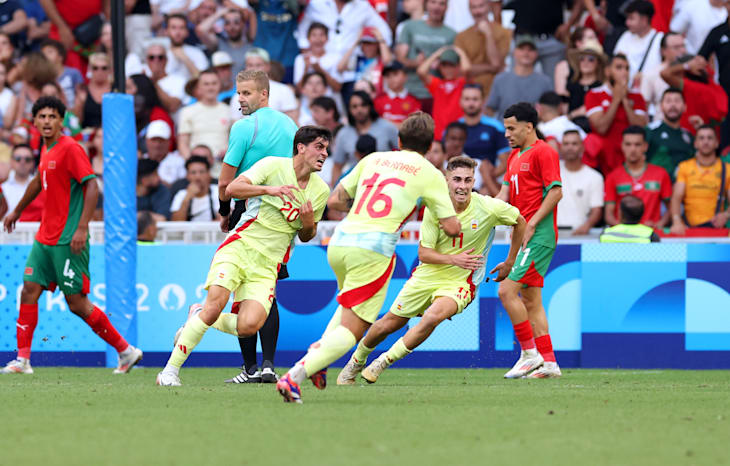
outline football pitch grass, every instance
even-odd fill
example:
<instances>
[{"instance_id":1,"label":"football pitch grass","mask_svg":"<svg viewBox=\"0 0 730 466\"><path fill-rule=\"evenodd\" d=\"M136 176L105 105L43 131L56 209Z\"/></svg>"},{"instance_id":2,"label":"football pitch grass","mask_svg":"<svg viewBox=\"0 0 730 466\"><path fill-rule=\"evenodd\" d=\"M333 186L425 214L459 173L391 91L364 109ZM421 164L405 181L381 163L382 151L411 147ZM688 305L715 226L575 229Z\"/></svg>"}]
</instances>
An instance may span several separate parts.
<instances>
[{"instance_id":1,"label":"football pitch grass","mask_svg":"<svg viewBox=\"0 0 730 466\"><path fill-rule=\"evenodd\" d=\"M2 409L0 465L211 465L234 464L257 465L463 465L468 464L605 465L701 465L728 464L726 448L730 433L730 373L724 371L613 370L566 370L561 380L502 380L503 370L441 370L389 369L376 385L335 386L337 369L330 370L327 390L318 392L308 381L303 386L303 405L284 404L273 385L227 385L221 381L235 374L233 369L189 368L181 372L183 387L155 387L156 368L136 368L127 376L113 375L110 369L51 368L37 367L34 376L0 375Z\"/></svg>"}]
</instances>

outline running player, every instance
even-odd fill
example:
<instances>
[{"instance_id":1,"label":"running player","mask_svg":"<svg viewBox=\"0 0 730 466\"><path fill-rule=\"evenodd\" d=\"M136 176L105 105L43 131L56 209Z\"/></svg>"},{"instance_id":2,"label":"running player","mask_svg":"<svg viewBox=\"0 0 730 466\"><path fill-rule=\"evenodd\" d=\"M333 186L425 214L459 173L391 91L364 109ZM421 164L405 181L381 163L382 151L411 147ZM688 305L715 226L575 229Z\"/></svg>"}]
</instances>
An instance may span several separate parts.
<instances>
[{"instance_id":1,"label":"running player","mask_svg":"<svg viewBox=\"0 0 730 466\"><path fill-rule=\"evenodd\" d=\"M511 273L499 286L499 296L513 323L515 334L521 346L521 357L510 371L505 374L505 378L536 378L559 377L561 373L554 355L548 329L548 323L542 300L543 281L556 247L558 232L556 221L558 201L563 197L558 154L550 145L537 138L536 129L538 114L531 104L522 102L511 106L504 113L505 136L513 149L508 158L503 184L497 198L516 206L527 221L527 225L520 252Z\"/></svg>"},{"instance_id":2,"label":"running player","mask_svg":"<svg viewBox=\"0 0 730 466\"><path fill-rule=\"evenodd\" d=\"M278 269L295 235L304 243L314 238L329 195L329 187L315 172L320 171L327 157L327 150L332 134L325 128L305 126L297 131L294 138L294 158L265 157L236 178L226 189L227 196L248 200L248 206L238 224L217 250L212 262L205 286L208 291L203 307L191 307L189 317L175 342L175 346L166 366L157 376L157 385L180 386L179 369L210 326L239 337L253 335L263 326L273 301ZM235 295L234 302L241 303L230 313L221 314L233 291Z\"/></svg>"},{"instance_id":3,"label":"running player","mask_svg":"<svg viewBox=\"0 0 730 466\"><path fill-rule=\"evenodd\" d=\"M76 141L62 133L66 106L56 97L39 97L32 107L33 122L43 139L39 169L16 207L4 220L5 231L12 232L23 211L43 189L46 193L41 223L26 264L23 287L20 297L20 310L17 326L18 356L2 369L1 373L33 373L30 361L32 338L38 319L38 301L44 289L52 291L58 286L64 295L70 310L84 320L92 330L119 353L119 363L114 373L126 373L143 358L142 351L128 344L112 325L106 315L87 298L90 283L89 268L89 240L88 224L97 204L98 186L88 157L83 149Z\"/></svg>"},{"instance_id":4,"label":"running player","mask_svg":"<svg viewBox=\"0 0 730 466\"><path fill-rule=\"evenodd\" d=\"M452 203L457 213L462 232L458 237L450 238L441 231L430 209L426 209L420 232L419 256L420 262L386 314L373 324L338 377L337 385L353 385L360 370L363 378L371 383L376 382L381 373L396 361L406 356L427 339L439 324L459 313L478 295L478 287L485 277L486 258L491 248L495 225L515 225L510 249L506 260L495 267L490 273L499 271L498 282L506 278L514 263L521 244L526 222L517 209L502 201L473 192L476 161L466 156L457 156L448 161L446 178ZM411 317L423 316L420 321L392 346L362 371L368 356L386 337L403 327Z\"/></svg>"},{"instance_id":5,"label":"running player","mask_svg":"<svg viewBox=\"0 0 730 466\"><path fill-rule=\"evenodd\" d=\"M406 221L416 209L419 198L423 199L448 236L459 236L461 226L448 196L448 189L443 175L422 156L430 149L433 138L433 119L422 111L408 116L399 129L399 144L402 151L374 153L361 160L355 167L336 187L328 201L328 207L341 211L349 211L347 217L337 226L328 248L328 260L336 275L340 292L337 298L340 305L320 340L311 346L307 353L276 385L286 402L301 402L300 383L308 376L319 389L326 386L326 368L352 348L376 319L385 299L388 286L395 264L395 246Z\"/></svg>"}]
</instances>

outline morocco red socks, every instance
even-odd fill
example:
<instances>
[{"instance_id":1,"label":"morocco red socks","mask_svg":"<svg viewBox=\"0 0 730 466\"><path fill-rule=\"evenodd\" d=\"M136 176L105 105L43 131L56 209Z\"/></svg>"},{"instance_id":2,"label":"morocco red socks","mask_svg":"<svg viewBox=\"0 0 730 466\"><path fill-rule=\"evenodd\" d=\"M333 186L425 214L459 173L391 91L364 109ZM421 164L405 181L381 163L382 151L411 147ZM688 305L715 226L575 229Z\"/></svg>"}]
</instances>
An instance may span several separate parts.
<instances>
[{"instance_id":1,"label":"morocco red socks","mask_svg":"<svg viewBox=\"0 0 730 466\"><path fill-rule=\"evenodd\" d=\"M557 362L554 354L550 336L547 334L536 338L535 337L534 341L538 351L542 355L545 362Z\"/></svg>"},{"instance_id":2,"label":"morocco red socks","mask_svg":"<svg viewBox=\"0 0 730 466\"><path fill-rule=\"evenodd\" d=\"M515 335L521 347L522 351L533 349L536 347L536 341L533 337L532 327L529 320L526 320L518 324L513 325Z\"/></svg>"},{"instance_id":3,"label":"morocco red socks","mask_svg":"<svg viewBox=\"0 0 730 466\"><path fill-rule=\"evenodd\" d=\"M126 341L116 330L112 325L108 318L98 307L94 306L93 310L90 316L86 319L86 323L91 327L93 331L118 352L124 351L129 345Z\"/></svg>"},{"instance_id":4,"label":"morocco red socks","mask_svg":"<svg viewBox=\"0 0 730 466\"><path fill-rule=\"evenodd\" d=\"M20 304L19 316L16 325L16 330L18 353L18 357L28 359L30 358L33 335L38 321L38 304Z\"/></svg>"}]
</instances>

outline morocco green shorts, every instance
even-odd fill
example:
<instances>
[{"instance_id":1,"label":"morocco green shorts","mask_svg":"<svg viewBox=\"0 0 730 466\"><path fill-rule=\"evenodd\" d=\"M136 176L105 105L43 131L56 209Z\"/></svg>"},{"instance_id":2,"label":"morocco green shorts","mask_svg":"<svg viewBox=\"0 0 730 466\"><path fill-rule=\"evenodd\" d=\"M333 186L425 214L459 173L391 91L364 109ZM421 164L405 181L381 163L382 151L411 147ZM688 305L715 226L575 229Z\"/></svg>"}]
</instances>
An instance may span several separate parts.
<instances>
[{"instance_id":1,"label":"morocco green shorts","mask_svg":"<svg viewBox=\"0 0 730 466\"><path fill-rule=\"evenodd\" d=\"M544 283L544 278L553 257L555 249L531 242L526 247L522 249L517 256L515 263L508 277L510 279L517 282L522 283L524 287L537 287L542 288Z\"/></svg>"},{"instance_id":2,"label":"morocco green shorts","mask_svg":"<svg viewBox=\"0 0 730 466\"><path fill-rule=\"evenodd\" d=\"M89 271L89 246L88 242L82 251L78 254L72 254L70 244L49 246L35 240L27 260L24 275L24 281L36 283L53 292L57 286L64 295L83 294L88 294L90 286Z\"/></svg>"}]
</instances>

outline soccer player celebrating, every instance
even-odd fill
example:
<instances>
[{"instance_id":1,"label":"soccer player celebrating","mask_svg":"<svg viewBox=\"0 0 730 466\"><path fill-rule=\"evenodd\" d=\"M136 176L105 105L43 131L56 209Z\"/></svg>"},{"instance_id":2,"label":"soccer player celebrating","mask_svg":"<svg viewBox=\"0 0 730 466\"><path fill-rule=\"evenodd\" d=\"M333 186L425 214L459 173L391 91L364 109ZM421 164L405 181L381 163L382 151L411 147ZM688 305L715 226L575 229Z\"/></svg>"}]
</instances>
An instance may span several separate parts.
<instances>
[{"instance_id":1,"label":"soccer player celebrating","mask_svg":"<svg viewBox=\"0 0 730 466\"><path fill-rule=\"evenodd\" d=\"M516 208L502 201L471 192L475 182L474 173L477 162L467 156L457 156L448 161L446 178L452 203L457 213L462 232L458 237L450 238L440 230L436 219L430 210L426 208L420 232L419 257L420 262L386 314L373 324L338 377L337 385L353 385L358 371L370 383L376 382L381 373L396 361L404 357L426 340L440 323L461 312L478 295L478 287L485 277L486 257L491 247L495 225L515 225L507 259L490 272L500 271L496 281L504 280L511 269L521 245L526 223ZM362 370L369 354L389 335L403 327L412 318L420 315L424 317L393 345L366 368Z\"/></svg>"},{"instance_id":2,"label":"soccer player celebrating","mask_svg":"<svg viewBox=\"0 0 730 466\"><path fill-rule=\"evenodd\" d=\"M112 325L106 315L87 298L90 283L89 270L89 239L88 225L97 203L98 187L90 161L82 147L73 138L63 135L63 119L66 109L64 104L55 97L44 96L37 99L32 108L33 122L43 139L39 169L16 207L4 220L5 231L12 232L23 211L43 190L46 194L41 223L26 264L23 287L20 297L20 312L17 324L18 356L3 368L0 373L33 373L30 361L32 338L38 319L38 301L44 289L54 291L57 285L63 293L70 310L84 320L96 334L119 352L119 362L115 373L126 373L143 358L142 351L128 344Z\"/></svg>"},{"instance_id":3,"label":"soccer player celebrating","mask_svg":"<svg viewBox=\"0 0 730 466\"><path fill-rule=\"evenodd\" d=\"M175 346L166 366L157 376L157 385L180 386L179 369L210 326L238 337L254 335L264 324L272 304L279 266L288 250L295 234L305 243L316 236L317 222L321 219L329 194L329 187L315 172L320 171L327 157L327 150L332 134L325 128L305 126L297 131L294 138L294 158L265 157L236 178L226 189L226 195L240 199L247 199L247 208L233 231L231 231L214 255L205 286L208 291L203 307L191 306L188 319L175 342ZM235 294L234 302L241 303L230 313L221 314L231 294Z\"/></svg>"},{"instance_id":4,"label":"soccer player celebrating","mask_svg":"<svg viewBox=\"0 0 730 466\"><path fill-rule=\"evenodd\" d=\"M326 368L353 347L376 319L385 299L388 286L395 264L395 246L406 221L416 209L419 198L423 199L448 236L456 237L460 234L461 226L448 196L448 189L443 175L422 156L430 149L434 134L434 120L422 111L410 115L402 124L399 131L399 144L402 151L373 153L362 159L348 175L338 184L328 200L328 207L350 213L337 227L328 247L328 260L336 275L340 292L337 298L340 305L320 340L311 346L307 353L276 385L285 402L301 402L300 383L309 376L318 389L326 386Z\"/></svg>"},{"instance_id":5,"label":"soccer player celebrating","mask_svg":"<svg viewBox=\"0 0 730 466\"><path fill-rule=\"evenodd\" d=\"M538 120L537 112L531 104L522 102L511 106L504 113L505 136L513 149L508 158L503 185L497 198L516 206L527 221L527 225L520 252L510 274L500 285L498 294L513 324L515 333L522 350L520 358L511 370L505 374L505 378L536 378L559 377L561 373L554 355L548 329L548 323L542 300L543 281L556 247L558 232L556 221L558 203L562 196L562 192L558 153L549 145L538 138L535 130Z\"/></svg>"}]
</instances>

